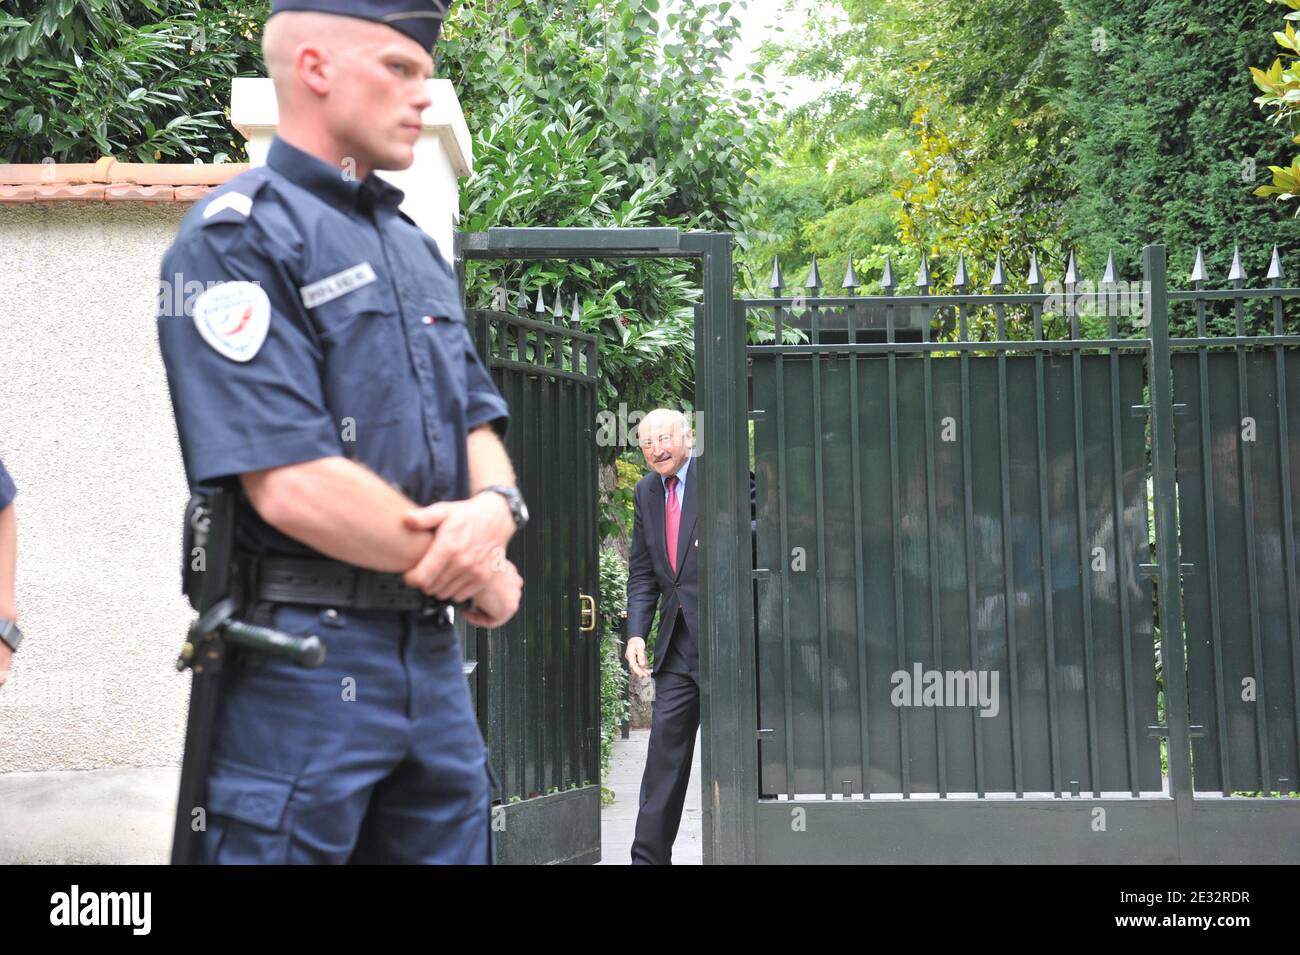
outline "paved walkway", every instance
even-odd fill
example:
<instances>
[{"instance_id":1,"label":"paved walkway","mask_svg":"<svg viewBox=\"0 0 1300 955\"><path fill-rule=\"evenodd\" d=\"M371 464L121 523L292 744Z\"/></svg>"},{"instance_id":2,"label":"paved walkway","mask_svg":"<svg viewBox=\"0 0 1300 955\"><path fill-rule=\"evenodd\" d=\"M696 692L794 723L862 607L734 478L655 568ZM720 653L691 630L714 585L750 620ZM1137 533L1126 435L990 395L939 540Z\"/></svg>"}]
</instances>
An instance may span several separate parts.
<instances>
[{"instance_id":1,"label":"paved walkway","mask_svg":"<svg viewBox=\"0 0 1300 955\"><path fill-rule=\"evenodd\" d=\"M626 741L616 738L613 744L609 776L604 785L614 790L616 797L614 803L603 807L601 819L602 865L627 865L630 861L630 851L634 836L641 781L650 733L650 729L634 730ZM673 864L702 865L700 740L697 732L691 776L678 835L673 848Z\"/></svg>"}]
</instances>

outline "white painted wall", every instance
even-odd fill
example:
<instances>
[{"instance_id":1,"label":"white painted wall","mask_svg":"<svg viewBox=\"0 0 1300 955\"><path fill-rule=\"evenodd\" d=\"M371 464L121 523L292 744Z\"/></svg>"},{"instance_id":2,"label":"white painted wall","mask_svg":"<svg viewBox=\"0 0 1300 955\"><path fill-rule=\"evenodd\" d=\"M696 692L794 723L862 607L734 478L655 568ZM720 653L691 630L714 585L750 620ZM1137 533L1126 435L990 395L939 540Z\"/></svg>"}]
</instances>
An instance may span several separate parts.
<instances>
[{"instance_id":1,"label":"white painted wall","mask_svg":"<svg viewBox=\"0 0 1300 955\"><path fill-rule=\"evenodd\" d=\"M166 764L179 759L189 681L171 666L192 615L178 588L181 518L187 494L155 328L158 263L187 206L129 203L27 204L0 208L0 301L0 455L16 481L19 542L17 603L26 641L17 655L9 683L0 689L0 772Z\"/></svg>"}]
</instances>

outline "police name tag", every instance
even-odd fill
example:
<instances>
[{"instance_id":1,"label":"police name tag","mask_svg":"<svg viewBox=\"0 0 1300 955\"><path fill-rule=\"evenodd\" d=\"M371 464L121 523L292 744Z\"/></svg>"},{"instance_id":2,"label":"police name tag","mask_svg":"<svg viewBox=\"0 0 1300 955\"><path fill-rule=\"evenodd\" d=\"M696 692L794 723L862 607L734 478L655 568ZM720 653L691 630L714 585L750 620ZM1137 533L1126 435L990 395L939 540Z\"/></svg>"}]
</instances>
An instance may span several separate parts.
<instances>
[{"instance_id":1,"label":"police name tag","mask_svg":"<svg viewBox=\"0 0 1300 955\"><path fill-rule=\"evenodd\" d=\"M305 307L310 309L330 301L350 292L376 281L376 276L369 262L364 262L300 288L300 293Z\"/></svg>"},{"instance_id":2,"label":"police name tag","mask_svg":"<svg viewBox=\"0 0 1300 955\"><path fill-rule=\"evenodd\" d=\"M244 281L219 283L206 290L194 301L193 320L204 341L220 354L236 362L247 362L257 354L265 340L269 329L270 305L266 292L256 283Z\"/></svg>"}]
</instances>

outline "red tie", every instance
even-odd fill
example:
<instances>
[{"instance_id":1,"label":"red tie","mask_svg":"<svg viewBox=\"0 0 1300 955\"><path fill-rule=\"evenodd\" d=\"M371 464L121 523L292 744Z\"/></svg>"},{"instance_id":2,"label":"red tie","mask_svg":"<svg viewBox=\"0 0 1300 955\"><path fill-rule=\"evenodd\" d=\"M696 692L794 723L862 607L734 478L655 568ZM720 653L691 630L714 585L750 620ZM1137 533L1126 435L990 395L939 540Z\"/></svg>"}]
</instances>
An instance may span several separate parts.
<instances>
[{"instance_id":1,"label":"red tie","mask_svg":"<svg viewBox=\"0 0 1300 955\"><path fill-rule=\"evenodd\" d=\"M666 543L670 567L675 571L680 518L680 507L675 490L678 480L676 476L671 476L666 479L666 488L667 494L665 514L666 538Z\"/></svg>"}]
</instances>

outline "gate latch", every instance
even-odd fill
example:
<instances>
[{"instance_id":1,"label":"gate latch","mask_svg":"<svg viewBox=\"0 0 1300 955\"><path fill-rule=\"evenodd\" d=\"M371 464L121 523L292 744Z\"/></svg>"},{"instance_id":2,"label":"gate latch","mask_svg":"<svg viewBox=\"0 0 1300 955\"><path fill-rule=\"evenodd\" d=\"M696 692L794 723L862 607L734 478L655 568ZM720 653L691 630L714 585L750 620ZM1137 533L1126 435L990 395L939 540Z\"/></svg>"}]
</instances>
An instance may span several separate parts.
<instances>
[{"instance_id":1,"label":"gate latch","mask_svg":"<svg viewBox=\"0 0 1300 955\"><path fill-rule=\"evenodd\" d=\"M1158 576L1160 568L1158 564L1152 563L1139 563L1137 566L1138 571L1143 574L1150 577L1154 577ZM1190 576L1193 574L1195 565L1191 563L1179 563L1180 574L1184 576Z\"/></svg>"},{"instance_id":2,"label":"gate latch","mask_svg":"<svg viewBox=\"0 0 1300 955\"><path fill-rule=\"evenodd\" d=\"M1168 736L1168 728L1164 725L1150 725L1148 728L1148 736L1154 738L1163 738ZM1195 739L1206 737L1205 726L1200 724L1192 724L1188 726L1189 732L1189 737Z\"/></svg>"},{"instance_id":3,"label":"gate latch","mask_svg":"<svg viewBox=\"0 0 1300 955\"><path fill-rule=\"evenodd\" d=\"M1131 405L1130 411L1133 416L1144 416L1150 414L1150 405L1146 404ZM1188 407L1186 403L1176 402L1171 405L1174 415L1186 415Z\"/></svg>"}]
</instances>

